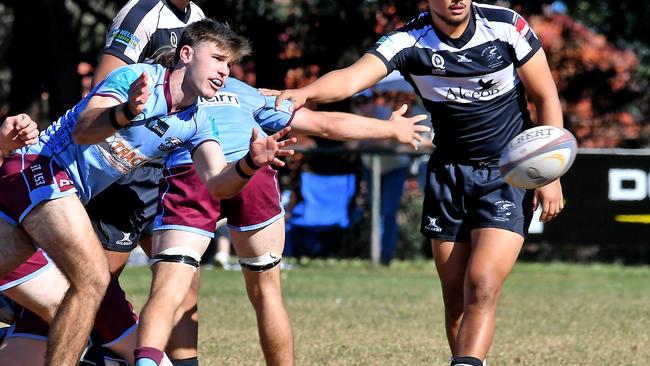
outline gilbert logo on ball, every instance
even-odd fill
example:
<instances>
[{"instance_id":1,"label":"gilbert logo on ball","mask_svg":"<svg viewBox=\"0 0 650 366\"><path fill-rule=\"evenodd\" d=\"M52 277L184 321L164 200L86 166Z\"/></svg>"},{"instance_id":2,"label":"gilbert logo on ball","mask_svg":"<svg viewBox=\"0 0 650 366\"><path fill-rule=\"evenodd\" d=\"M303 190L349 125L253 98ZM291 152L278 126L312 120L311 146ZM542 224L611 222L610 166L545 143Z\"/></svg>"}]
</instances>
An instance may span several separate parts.
<instances>
[{"instance_id":1,"label":"gilbert logo on ball","mask_svg":"<svg viewBox=\"0 0 650 366\"><path fill-rule=\"evenodd\" d=\"M524 131L514 137L499 159L500 170L506 182L519 188L532 189L541 187L557 179L567 172L575 160L577 149L577 143L575 137L566 129L550 126L539 126Z\"/></svg>"}]
</instances>

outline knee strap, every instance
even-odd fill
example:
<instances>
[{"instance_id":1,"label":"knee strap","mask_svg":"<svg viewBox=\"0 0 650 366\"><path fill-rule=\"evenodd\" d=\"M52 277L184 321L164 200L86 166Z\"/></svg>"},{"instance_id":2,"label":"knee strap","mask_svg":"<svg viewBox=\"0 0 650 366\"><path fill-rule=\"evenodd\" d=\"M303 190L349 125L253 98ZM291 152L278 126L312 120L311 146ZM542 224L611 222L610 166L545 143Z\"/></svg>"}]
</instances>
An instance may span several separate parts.
<instances>
[{"instance_id":1,"label":"knee strap","mask_svg":"<svg viewBox=\"0 0 650 366\"><path fill-rule=\"evenodd\" d=\"M272 252L269 252L265 254L257 257L251 258L243 258L239 259L239 262L242 267L255 272L264 272L269 270L278 265L281 261L282 257Z\"/></svg>"},{"instance_id":2,"label":"knee strap","mask_svg":"<svg viewBox=\"0 0 650 366\"><path fill-rule=\"evenodd\" d=\"M150 267L159 262L165 262L185 264L193 267L198 269L200 262L201 256L195 251L189 248L181 247L173 247L167 249L152 257L149 263Z\"/></svg>"}]
</instances>

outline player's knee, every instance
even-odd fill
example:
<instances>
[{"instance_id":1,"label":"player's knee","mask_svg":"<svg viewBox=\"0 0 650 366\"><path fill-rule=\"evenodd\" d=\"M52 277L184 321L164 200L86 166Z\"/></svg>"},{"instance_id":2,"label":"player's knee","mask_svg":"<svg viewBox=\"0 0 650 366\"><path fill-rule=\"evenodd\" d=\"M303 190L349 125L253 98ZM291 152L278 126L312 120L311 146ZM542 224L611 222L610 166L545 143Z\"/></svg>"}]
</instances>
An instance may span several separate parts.
<instances>
[{"instance_id":1,"label":"player's knee","mask_svg":"<svg viewBox=\"0 0 650 366\"><path fill-rule=\"evenodd\" d=\"M249 258L240 258L239 261L241 267L247 270L255 272L265 272L279 265L282 259L282 256L272 252L268 252L260 256Z\"/></svg>"},{"instance_id":2,"label":"player's knee","mask_svg":"<svg viewBox=\"0 0 650 366\"><path fill-rule=\"evenodd\" d=\"M158 263L175 263L192 267L195 271L199 267L201 256L199 253L190 248L180 246L166 249L151 258L150 262L149 262L152 267Z\"/></svg>"},{"instance_id":3,"label":"player's knee","mask_svg":"<svg viewBox=\"0 0 650 366\"><path fill-rule=\"evenodd\" d=\"M496 281L492 281L488 279L484 279L476 281L472 281L469 293L470 297L470 302L477 306L482 307L480 308L496 306L501 287L501 284Z\"/></svg>"}]
</instances>

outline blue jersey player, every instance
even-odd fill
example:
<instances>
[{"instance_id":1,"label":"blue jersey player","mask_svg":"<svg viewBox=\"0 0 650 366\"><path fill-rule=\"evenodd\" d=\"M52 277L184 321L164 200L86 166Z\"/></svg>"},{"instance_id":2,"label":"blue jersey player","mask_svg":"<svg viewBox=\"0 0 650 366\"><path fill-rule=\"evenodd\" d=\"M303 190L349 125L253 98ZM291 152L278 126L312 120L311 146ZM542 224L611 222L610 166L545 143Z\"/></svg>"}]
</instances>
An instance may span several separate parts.
<instances>
[{"instance_id":1,"label":"blue jersey player","mask_svg":"<svg viewBox=\"0 0 650 366\"><path fill-rule=\"evenodd\" d=\"M153 253L159 253L174 247L183 246L200 256L207 248L219 218L227 218L236 251L240 259L250 300L257 315L260 340L267 364L280 365L293 365L293 341L290 323L282 301L279 263L284 244L284 212L281 203L276 171L268 167L260 169L243 190L233 197L216 200L202 187L187 150L177 150L165 158L165 166L160 191L159 212L154 226ZM403 118L404 107L393 115L393 121L389 122L338 112L316 112L303 108L295 112L288 111L289 102L277 111L274 107L275 98L261 96L256 89L236 79L228 79L225 86L213 98L200 100L199 107L216 120L222 149L228 162L236 162L247 154L252 129L258 128L260 136L278 131L291 123L292 134L307 134L343 140L375 138L380 139L392 138L405 144L414 144L422 138L417 133L427 131L427 127L413 124L423 119L424 115L411 118ZM194 269L187 265L163 266L155 264L151 296L143 309L140 321L140 345L158 349L160 355L171 325L168 320L180 305L190 287L191 276Z\"/></svg>"},{"instance_id":2,"label":"blue jersey player","mask_svg":"<svg viewBox=\"0 0 650 366\"><path fill-rule=\"evenodd\" d=\"M483 365L494 334L496 307L501 289L518 256L535 206L542 205L541 221L549 221L564 208L560 180L530 192L507 185L500 175L496 160L511 138L531 124L525 101L527 93L536 105L537 122L562 127L561 106L545 55L536 36L521 15L506 8L476 3L470 0L429 0L429 10L396 31L383 36L370 51L349 67L331 72L301 89L283 91L277 102L290 98L296 108L306 101L325 102L340 100L372 85L394 70L399 70L420 96L432 118L436 149L430 157L421 232L431 240L436 267L442 284L447 335L453 357L452 365Z\"/></svg>"},{"instance_id":3,"label":"blue jersey player","mask_svg":"<svg viewBox=\"0 0 650 366\"><path fill-rule=\"evenodd\" d=\"M282 164L277 158L293 152L280 149L295 140L276 141L288 132L288 128L269 138L258 140L253 132L248 158L227 167L217 141L218 136L212 119L207 118L196 105L197 97L211 98L222 85L229 72L230 63L249 51L248 43L223 24L206 19L187 28L180 41L176 56L177 64L172 70L160 66L138 65L118 69L79 103L41 134L39 143L22 149L9 156L0 169L0 184L3 194L0 198L0 231L5 239L0 264L0 275L5 275L31 254L33 241L43 247L58 265L70 283L70 287L51 325L46 364L75 365L84 346L96 311L108 282L108 267L82 204L118 178L152 158L161 157L177 148L190 149L200 177L214 196L231 195L240 190L255 171L255 166L265 166L271 163ZM160 261L189 260L183 252L159 257Z\"/></svg>"}]
</instances>

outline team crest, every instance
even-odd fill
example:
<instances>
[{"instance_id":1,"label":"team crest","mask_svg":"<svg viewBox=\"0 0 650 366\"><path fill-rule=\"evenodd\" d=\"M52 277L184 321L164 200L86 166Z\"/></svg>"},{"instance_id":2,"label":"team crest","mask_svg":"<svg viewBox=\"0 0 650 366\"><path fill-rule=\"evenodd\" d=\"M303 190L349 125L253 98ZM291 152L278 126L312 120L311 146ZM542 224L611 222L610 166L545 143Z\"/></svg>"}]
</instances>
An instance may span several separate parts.
<instances>
[{"instance_id":1,"label":"team crest","mask_svg":"<svg viewBox=\"0 0 650 366\"><path fill-rule=\"evenodd\" d=\"M169 137L165 138L165 142L161 143L158 147L158 150L166 152L170 151L181 145L183 143L179 138L175 137Z\"/></svg>"},{"instance_id":2,"label":"team crest","mask_svg":"<svg viewBox=\"0 0 650 366\"><path fill-rule=\"evenodd\" d=\"M505 200L495 202L496 210L496 214L493 218L494 220L502 222L506 222L510 220L510 216L512 215L512 210L516 208L516 206L513 202Z\"/></svg>"},{"instance_id":3,"label":"team crest","mask_svg":"<svg viewBox=\"0 0 650 366\"><path fill-rule=\"evenodd\" d=\"M445 74L446 72L445 65L445 61L443 57L439 54L434 52L431 59L433 68L432 72L435 74Z\"/></svg>"}]
</instances>

